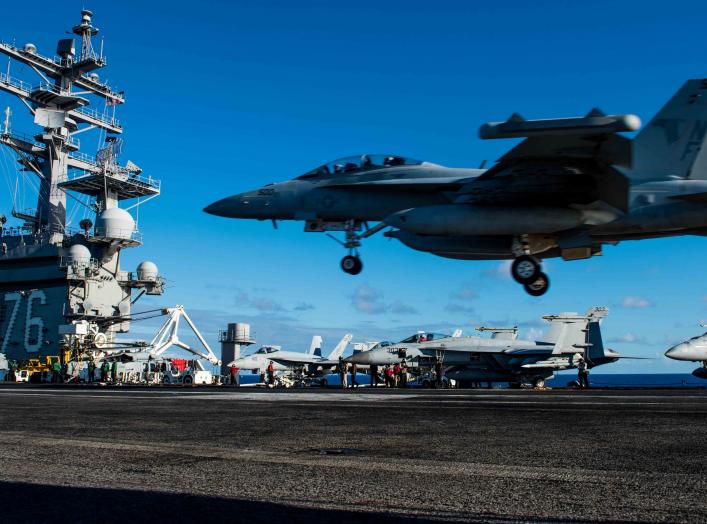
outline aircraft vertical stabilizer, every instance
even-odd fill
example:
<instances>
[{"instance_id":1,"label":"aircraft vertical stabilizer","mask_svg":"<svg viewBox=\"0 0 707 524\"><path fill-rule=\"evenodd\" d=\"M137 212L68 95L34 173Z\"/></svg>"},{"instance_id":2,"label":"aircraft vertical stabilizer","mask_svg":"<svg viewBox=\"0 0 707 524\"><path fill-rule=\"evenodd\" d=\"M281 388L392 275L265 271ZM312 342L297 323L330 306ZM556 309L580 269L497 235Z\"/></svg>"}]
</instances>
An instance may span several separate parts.
<instances>
[{"instance_id":1,"label":"aircraft vertical stabilizer","mask_svg":"<svg viewBox=\"0 0 707 524\"><path fill-rule=\"evenodd\" d=\"M337 360L341 356L352 339L354 335L350 334L346 334L337 345L327 359L332 360Z\"/></svg>"},{"instance_id":2,"label":"aircraft vertical stabilizer","mask_svg":"<svg viewBox=\"0 0 707 524\"><path fill-rule=\"evenodd\" d=\"M697 179L707 179L707 148L702 148L707 134L707 79L688 80L669 101L640 132L633 141L633 167L629 177L644 179L664 179L673 177Z\"/></svg>"},{"instance_id":3,"label":"aircraft vertical stabilizer","mask_svg":"<svg viewBox=\"0 0 707 524\"><path fill-rule=\"evenodd\" d=\"M608 312L607 308L599 307L592 307L585 316L574 313L565 313L543 317L551 322L551 326L542 341L555 344L553 354L566 354L591 352L593 343L598 340L598 349L602 355L604 351L600 333L598 330L599 322ZM596 327L595 331L592 326Z\"/></svg>"},{"instance_id":4,"label":"aircraft vertical stabilizer","mask_svg":"<svg viewBox=\"0 0 707 524\"><path fill-rule=\"evenodd\" d=\"M312 355L316 355L321 356L322 337L320 336L316 335L312 337L311 345L307 354Z\"/></svg>"}]
</instances>

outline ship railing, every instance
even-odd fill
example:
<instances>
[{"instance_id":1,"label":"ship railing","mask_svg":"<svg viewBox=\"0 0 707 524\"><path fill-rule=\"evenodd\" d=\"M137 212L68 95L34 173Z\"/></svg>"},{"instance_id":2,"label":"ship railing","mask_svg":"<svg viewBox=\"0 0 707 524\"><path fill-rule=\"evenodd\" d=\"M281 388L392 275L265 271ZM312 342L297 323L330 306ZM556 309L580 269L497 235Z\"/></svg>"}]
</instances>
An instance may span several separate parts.
<instances>
[{"instance_id":1,"label":"ship railing","mask_svg":"<svg viewBox=\"0 0 707 524\"><path fill-rule=\"evenodd\" d=\"M88 269L95 270L99 269L101 265L99 260L94 258L64 256L59 257L59 268L66 268L70 267L75 270L80 269Z\"/></svg>"},{"instance_id":2,"label":"ship railing","mask_svg":"<svg viewBox=\"0 0 707 524\"><path fill-rule=\"evenodd\" d=\"M25 82L20 79L12 77L6 73L0 72L0 82L11 86L30 94L32 90L32 84Z\"/></svg>"},{"instance_id":3,"label":"ship railing","mask_svg":"<svg viewBox=\"0 0 707 524\"><path fill-rule=\"evenodd\" d=\"M119 180L149 187L159 191L161 187L161 181L150 176L146 176L140 175L121 166L112 165L106 174L106 176ZM71 181L82 178L91 174L80 170L73 172L69 172L66 176L62 178L62 181ZM90 156L83 153L77 153L69 155L85 162L96 165L96 162Z\"/></svg>"},{"instance_id":4,"label":"ship railing","mask_svg":"<svg viewBox=\"0 0 707 524\"><path fill-rule=\"evenodd\" d=\"M5 237L16 237L32 235L33 231L32 226L26 226L18 226L6 227L0 228L0 238Z\"/></svg>"},{"instance_id":5,"label":"ship railing","mask_svg":"<svg viewBox=\"0 0 707 524\"><path fill-rule=\"evenodd\" d=\"M136 230L124 228L124 229L114 227L102 228L96 227L94 230L94 237L103 239L128 240L142 243L143 237L142 233Z\"/></svg>"},{"instance_id":6,"label":"ship railing","mask_svg":"<svg viewBox=\"0 0 707 524\"><path fill-rule=\"evenodd\" d=\"M66 142L71 145L77 148L78 149L80 149L80 140L77 138L70 136L66 138Z\"/></svg>"},{"instance_id":7,"label":"ship railing","mask_svg":"<svg viewBox=\"0 0 707 524\"><path fill-rule=\"evenodd\" d=\"M33 135L27 134L27 133L11 131L12 132L2 133L2 138L10 138L14 139L34 145L36 147L43 149L46 147L45 144L36 141Z\"/></svg>"},{"instance_id":8,"label":"ship railing","mask_svg":"<svg viewBox=\"0 0 707 524\"><path fill-rule=\"evenodd\" d=\"M152 188L159 191L161 186L161 181L158 179L154 179L150 176L143 176L127 169L121 166L114 165L113 168L117 168L114 172L109 174L116 179L122 179L123 181L145 186Z\"/></svg>"},{"instance_id":9,"label":"ship railing","mask_svg":"<svg viewBox=\"0 0 707 524\"><path fill-rule=\"evenodd\" d=\"M20 132L16 132L12 131L7 133L2 132L2 137L7 138L7 137L30 144L40 149L45 149L46 145L42 143L37 141L34 136L26 133ZM66 142L80 149L80 140L77 138L69 136L70 137L66 137Z\"/></svg>"},{"instance_id":10,"label":"ship railing","mask_svg":"<svg viewBox=\"0 0 707 524\"><path fill-rule=\"evenodd\" d=\"M78 152L74 152L70 153L70 157L74 158L81 161L94 165L98 165L96 163L95 157L83 152L77 151Z\"/></svg>"},{"instance_id":11,"label":"ship railing","mask_svg":"<svg viewBox=\"0 0 707 524\"><path fill-rule=\"evenodd\" d=\"M38 60L46 62L62 68L67 67L77 62L77 60L72 60L70 61L57 55L49 56L40 55L38 52L29 52L15 46L17 45L6 42L1 42L0 45L1 45L13 51L28 55L28 54L38 59ZM93 51L91 58L102 63L104 65L108 64L105 56L99 56Z\"/></svg>"},{"instance_id":12,"label":"ship railing","mask_svg":"<svg viewBox=\"0 0 707 524\"><path fill-rule=\"evenodd\" d=\"M220 330L219 333L219 342L224 343L224 342L244 345L249 344L254 344L256 341L256 334L253 330L247 331L238 330L234 333L230 333L226 330Z\"/></svg>"},{"instance_id":13,"label":"ship railing","mask_svg":"<svg viewBox=\"0 0 707 524\"><path fill-rule=\"evenodd\" d=\"M54 93L59 95L63 94L70 95L70 93L63 93L59 86L48 82L43 81L37 84L34 84L31 89L33 91L45 91Z\"/></svg>"},{"instance_id":14,"label":"ship railing","mask_svg":"<svg viewBox=\"0 0 707 524\"><path fill-rule=\"evenodd\" d=\"M116 127L120 127L120 123L118 119L114 117L108 117L102 114L97 109L88 107L78 108L74 110L75 112L89 117L95 119L112 126Z\"/></svg>"}]
</instances>

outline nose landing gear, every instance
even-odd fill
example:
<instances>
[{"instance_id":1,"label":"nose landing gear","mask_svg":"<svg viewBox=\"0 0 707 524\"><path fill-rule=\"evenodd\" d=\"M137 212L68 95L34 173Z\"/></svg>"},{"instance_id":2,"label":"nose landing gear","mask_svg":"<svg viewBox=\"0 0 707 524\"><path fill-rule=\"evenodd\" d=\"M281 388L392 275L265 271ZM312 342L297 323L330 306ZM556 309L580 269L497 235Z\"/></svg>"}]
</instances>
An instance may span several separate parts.
<instances>
[{"instance_id":1,"label":"nose landing gear","mask_svg":"<svg viewBox=\"0 0 707 524\"><path fill-rule=\"evenodd\" d=\"M349 274L354 275L359 274L362 270L363 264L358 255L348 255L344 257L341 261L341 267L343 271Z\"/></svg>"},{"instance_id":2,"label":"nose landing gear","mask_svg":"<svg viewBox=\"0 0 707 524\"><path fill-rule=\"evenodd\" d=\"M367 223L363 223L355 220L347 220L344 226L345 238L343 242L332 235L327 233L327 235L348 250L348 255L342 258L340 265L343 271L354 276L362 272L363 265L357 249L361 246L361 240L370 237L388 226L384 223L380 223L370 229ZM357 232L361 230L364 225L365 231L360 234Z\"/></svg>"},{"instance_id":3,"label":"nose landing gear","mask_svg":"<svg viewBox=\"0 0 707 524\"><path fill-rule=\"evenodd\" d=\"M542 296L549 290L549 278L546 274L542 272L540 261L529 254L528 243L515 238L511 249L515 257L511 267L511 275L515 281L523 285L526 292L532 296Z\"/></svg>"}]
</instances>

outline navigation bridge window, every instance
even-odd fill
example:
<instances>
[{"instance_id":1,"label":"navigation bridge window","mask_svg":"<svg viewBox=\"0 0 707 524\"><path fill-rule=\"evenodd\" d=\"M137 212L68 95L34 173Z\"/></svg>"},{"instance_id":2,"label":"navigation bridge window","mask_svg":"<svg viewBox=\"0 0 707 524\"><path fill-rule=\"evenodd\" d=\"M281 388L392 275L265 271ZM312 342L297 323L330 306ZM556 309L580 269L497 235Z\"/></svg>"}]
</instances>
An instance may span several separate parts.
<instances>
[{"instance_id":1,"label":"navigation bridge window","mask_svg":"<svg viewBox=\"0 0 707 524\"><path fill-rule=\"evenodd\" d=\"M334 175L365 172L364 171L389 167L420 165L422 161L395 155L365 154L364 155L347 157L333 161L318 167L311 171L299 177L301 179L330 176Z\"/></svg>"}]
</instances>

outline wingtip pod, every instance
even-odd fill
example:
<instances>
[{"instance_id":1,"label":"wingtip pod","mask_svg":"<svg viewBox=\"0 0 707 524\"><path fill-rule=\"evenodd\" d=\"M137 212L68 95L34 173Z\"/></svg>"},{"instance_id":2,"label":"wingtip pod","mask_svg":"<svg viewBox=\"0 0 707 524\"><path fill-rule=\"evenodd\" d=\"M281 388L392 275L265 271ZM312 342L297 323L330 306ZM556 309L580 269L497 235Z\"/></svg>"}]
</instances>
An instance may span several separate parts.
<instances>
[{"instance_id":1,"label":"wingtip pod","mask_svg":"<svg viewBox=\"0 0 707 524\"><path fill-rule=\"evenodd\" d=\"M596 107L584 117L579 117L533 120L526 120L516 113L504 122L489 122L482 125L479 130L480 139L520 138L524 137L562 135L575 136L586 136L637 131L641 125L640 117L632 114L620 115L606 115Z\"/></svg>"}]
</instances>

